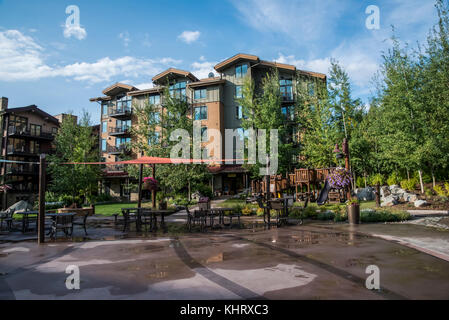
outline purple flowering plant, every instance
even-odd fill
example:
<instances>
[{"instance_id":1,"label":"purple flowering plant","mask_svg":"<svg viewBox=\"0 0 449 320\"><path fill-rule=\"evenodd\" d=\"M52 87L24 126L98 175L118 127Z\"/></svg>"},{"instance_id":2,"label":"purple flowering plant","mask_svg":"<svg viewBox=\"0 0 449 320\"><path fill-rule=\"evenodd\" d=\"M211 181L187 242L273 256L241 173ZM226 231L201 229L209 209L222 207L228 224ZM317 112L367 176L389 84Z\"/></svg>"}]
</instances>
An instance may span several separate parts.
<instances>
[{"instance_id":1,"label":"purple flowering plant","mask_svg":"<svg viewBox=\"0 0 449 320\"><path fill-rule=\"evenodd\" d=\"M328 180L329 183L332 188L337 189L343 189L351 185L351 173L343 168L339 167L340 168L337 168L329 175Z\"/></svg>"},{"instance_id":2,"label":"purple flowering plant","mask_svg":"<svg viewBox=\"0 0 449 320\"><path fill-rule=\"evenodd\" d=\"M145 186L148 190L156 190L158 186L158 181L152 177L146 177L142 179L144 180L143 181Z\"/></svg>"}]
</instances>

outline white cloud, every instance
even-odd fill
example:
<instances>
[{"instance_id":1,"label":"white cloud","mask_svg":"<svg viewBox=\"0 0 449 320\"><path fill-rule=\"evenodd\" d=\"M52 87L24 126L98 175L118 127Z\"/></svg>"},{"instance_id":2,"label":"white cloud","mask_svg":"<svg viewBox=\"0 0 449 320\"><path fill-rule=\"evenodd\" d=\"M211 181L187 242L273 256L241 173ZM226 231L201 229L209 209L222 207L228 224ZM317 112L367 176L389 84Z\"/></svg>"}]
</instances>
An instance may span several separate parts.
<instances>
[{"instance_id":1,"label":"white cloud","mask_svg":"<svg viewBox=\"0 0 449 320\"><path fill-rule=\"evenodd\" d=\"M177 38L189 44L194 42L197 41L200 36L201 33L198 31L183 31Z\"/></svg>"},{"instance_id":2,"label":"white cloud","mask_svg":"<svg viewBox=\"0 0 449 320\"><path fill-rule=\"evenodd\" d=\"M317 40L324 37L333 29L336 18L340 16L344 10L346 4L341 1L326 0L316 1L306 1L286 0L282 1L260 0L250 0L246 1L232 0L232 2L239 12L243 22L262 32L278 32L283 33L294 39L301 41Z\"/></svg>"},{"instance_id":3,"label":"white cloud","mask_svg":"<svg viewBox=\"0 0 449 320\"><path fill-rule=\"evenodd\" d=\"M63 33L65 38L69 38L73 36L79 40L82 40L86 38L87 34L86 30L80 26L73 25L69 24L67 24L63 26L64 30Z\"/></svg>"},{"instance_id":4,"label":"white cloud","mask_svg":"<svg viewBox=\"0 0 449 320\"><path fill-rule=\"evenodd\" d=\"M128 77L132 78L147 77L151 77L171 65L180 63L181 61L170 58L152 59L144 59L128 56L112 59L108 57L101 58L94 62L79 62L71 64L59 66L51 66L46 63L44 57L45 55L44 48L37 44L32 37L24 35L19 31L15 30L0 31L0 79L3 81L34 80L52 77L62 77L90 83L109 82L118 77Z\"/></svg>"},{"instance_id":5,"label":"white cloud","mask_svg":"<svg viewBox=\"0 0 449 320\"><path fill-rule=\"evenodd\" d=\"M154 87L153 83L141 83L134 86L141 90L149 89Z\"/></svg>"},{"instance_id":6,"label":"white cloud","mask_svg":"<svg viewBox=\"0 0 449 320\"><path fill-rule=\"evenodd\" d=\"M198 79L208 78L210 72L214 73L214 76L218 76L214 69L214 66L219 62L212 62L206 61L205 57L203 56L199 57L200 62L196 62L192 63L191 68L192 66L192 72Z\"/></svg>"},{"instance_id":7,"label":"white cloud","mask_svg":"<svg viewBox=\"0 0 449 320\"><path fill-rule=\"evenodd\" d=\"M130 36L128 32L129 31L124 31L126 32L121 32L119 35L119 39L122 39L123 41L123 43L124 47L128 47L130 42L131 42Z\"/></svg>"}]
</instances>

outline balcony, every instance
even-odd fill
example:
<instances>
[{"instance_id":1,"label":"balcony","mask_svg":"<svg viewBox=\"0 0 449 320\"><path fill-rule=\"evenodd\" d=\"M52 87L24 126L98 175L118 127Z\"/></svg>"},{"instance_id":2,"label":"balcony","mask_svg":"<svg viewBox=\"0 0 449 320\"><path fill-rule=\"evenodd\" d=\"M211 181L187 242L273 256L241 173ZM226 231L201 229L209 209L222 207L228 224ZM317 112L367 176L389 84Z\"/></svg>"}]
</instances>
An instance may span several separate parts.
<instances>
[{"instance_id":1,"label":"balcony","mask_svg":"<svg viewBox=\"0 0 449 320\"><path fill-rule=\"evenodd\" d=\"M12 145L9 145L7 148L7 155L10 156L21 156L38 157L39 155L39 150L30 148L25 146L18 146L16 147Z\"/></svg>"},{"instance_id":2,"label":"balcony","mask_svg":"<svg viewBox=\"0 0 449 320\"><path fill-rule=\"evenodd\" d=\"M21 127L9 126L8 129L8 136L12 138L16 137L19 138L29 138L33 139L42 140L53 141L54 137L53 133L40 130L29 130L31 129L25 127Z\"/></svg>"},{"instance_id":3,"label":"balcony","mask_svg":"<svg viewBox=\"0 0 449 320\"><path fill-rule=\"evenodd\" d=\"M107 151L108 154L114 155L118 155L123 153L125 154L129 154L131 151L129 147L130 146L124 145L120 145L119 147L115 146L108 146Z\"/></svg>"},{"instance_id":4,"label":"balcony","mask_svg":"<svg viewBox=\"0 0 449 320\"><path fill-rule=\"evenodd\" d=\"M104 167L104 171L109 172L125 172L125 166L123 165L105 165Z\"/></svg>"},{"instance_id":5,"label":"balcony","mask_svg":"<svg viewBox=\"0 0 449 320\"><path fill-rule=\"evenodd\" d=\"M38 166L34 165L35 166L29 165L25 165L21 166L10 166L6 168L6 175L20 175L18 176L27 175L37 175L39 174L39 170Z\"/></svg>"},{"instance_id":6,"label":"balcony","mask_svg":"<svg viewBox=\"0 0 449 320\"><path fill-rule=\"evenodd\" d=\"M111 117L121 119L126 119L131 117L132 113L132 108L130 107L112 107L114 108L110 108L108 114Z\"/></svg>"},{"instance_id":7,"label":"balcony","mask_svg":"<svg viewBox=\"0 0 449 320\"><path fill-rule=\"evenodd\" d=\"M123 127L110 127L109 130L109 135L112 136L118 136L129 135L130 133L130 127L126 126L121 126Z\"/></svg>"}]
</instances>

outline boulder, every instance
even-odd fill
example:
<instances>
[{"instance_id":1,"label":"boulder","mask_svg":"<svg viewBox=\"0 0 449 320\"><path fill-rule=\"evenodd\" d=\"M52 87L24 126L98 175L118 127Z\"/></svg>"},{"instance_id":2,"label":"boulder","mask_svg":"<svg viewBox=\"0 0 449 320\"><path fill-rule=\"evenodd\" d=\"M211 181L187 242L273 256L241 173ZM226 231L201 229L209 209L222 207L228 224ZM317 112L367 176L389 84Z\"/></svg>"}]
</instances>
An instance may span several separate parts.
<instances>
[{"instance_id":1,"label":"boulder","mask_svg":"<svg viewBox=\"0 0 449 320\"><path fill-rule=\"evenodd\" d=\"M391 188L390 186L391 195L392 194L397 195L401 195L405 193L407 192L403 189L399 187L397 187Z\"/></svg>"},{"instance_id":2,"label":"boulder","mask_svg":"<svg viewBox=\"0 0 449 320\"><path fill-rule=\"evenodd\" d=\"M386 197L390 195L391 194L390 190L388 186L384 186L380 188L380 193L381 197Z\"/></svg>"},{"instance_id":3,"label":"boulder","mask_svg":"<svg viewBox=\"0 0 449 320\"><path fill-rule=\"evenodd\" d=\"M423 200L418 200L414 202L415 207L419 208L420 207L426 206L427 205L427 201Z\"/></svg>"},{"instance_id":4,"label":"boulder","mask_svg":"<svg viewBox=\"0 0 449 320\"><path fill-rule=\"evenodd\" d=\"M391 195L386 197L385 197L381 199L382 201L381 206L384 207L394 206L394 205L398 204L398 197L393 195Z\"/></svg>"},{"instance_id":5,"label":"boulder","mask_svg":"<svg viewBox=\"0 0 449 320\"><path fill-rule=\"evenodd\" d=\"M393 185L389 186L389 189L392 190L401 187L398 185Z\"/></svg>"},{"instance_id":6,"label":"boulder","mask_svg":"<svg viewBox=\"0 0 449 320\"><path fill-rule=\"evenodd\" d=\"M418 200L418 196L415 194L409 193L405 193L403 194L402 195L402 201L407 202L414 202Z\"/></svg>"},{"instance_id":7,"label":"boulder","mask_svg":"<svg viewBox=\"0 0 449 320\"><path fill-rule=\"evenodd\" d=\"M361 201L371 201L375 199L375 193L373 188L371 187L365 187L367 188L357 189L355 191L355 195L356 195L358 200Z\"/></svg>"}]
</instances>

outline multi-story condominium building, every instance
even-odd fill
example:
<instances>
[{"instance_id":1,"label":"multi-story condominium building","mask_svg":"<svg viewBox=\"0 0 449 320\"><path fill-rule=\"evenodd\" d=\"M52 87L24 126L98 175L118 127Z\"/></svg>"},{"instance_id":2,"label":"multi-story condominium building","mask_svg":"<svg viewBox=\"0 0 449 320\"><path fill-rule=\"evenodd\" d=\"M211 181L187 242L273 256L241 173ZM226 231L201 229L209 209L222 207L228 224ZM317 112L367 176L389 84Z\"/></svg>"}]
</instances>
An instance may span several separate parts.
<instances>
[{"instance_id":1,"label":"multi-story condominium building","mask_svg":"<svg viewBox=\"0 0 449 320\"><path fill-rule=\"evenodd\" d=\"M31 164L28 162L38 162L40 153L50 154L54 148L52 144L60 122L55 118L34 105L16 108L8 108L8 98L1 98L0 121L1 119L1 159L14 162L0 162L1 183L4 190L0 197L1 205L3 210L21 199L33 203L36 198L38 191L38 180L39 166L35 164Z\"/></svg>"},{"instance_id":2,"label":"multi-story condominium building","mask_svg":"<svg viewBox=\"0 0 449 320\"><path fill-rule=\"evenodd\" d=\"M249 75L254 81L257 91L263 78L268 72L278 69L282 99L281 112L286 116L286 120L292 116L292 112L295 101L295 86L319 81L326 82L326 76L320 73L298 70L296 66L265 61L254 55L244 54L238 54L217 64L214 70L219 74L218 78L212 75L206 79L199 79L190 72L171 68L153 77L154 88L143 90L125 84L117 83L107 88L103 91L104 96L90 99L90 101L99 103L101 107L101 119L100 148L101 158L108 163L118 161L124 152L131 154L132 150L126 150L125 144L132 139L129 130L131 126L135 125L137 120L133 114L133 106L148 102L163 109L163 92L168 83L170 94L178 97L185 97L191 108L190 117L201 122L202 130L217 129L225 138L225 129L241 129L241 120L243 116L242 108L236 100L244 95L242 91L244 78ZM224 164L208 168L213 175L211 183L214 192L224 194L233 194L249 186L247 172L239 165L228 165ZM103 182L104 190L114 196L125 196L126 184L130 182L124 167L107 166ZM221 158L225 158L224 151Z\"/></svg>"}]
</instances>

